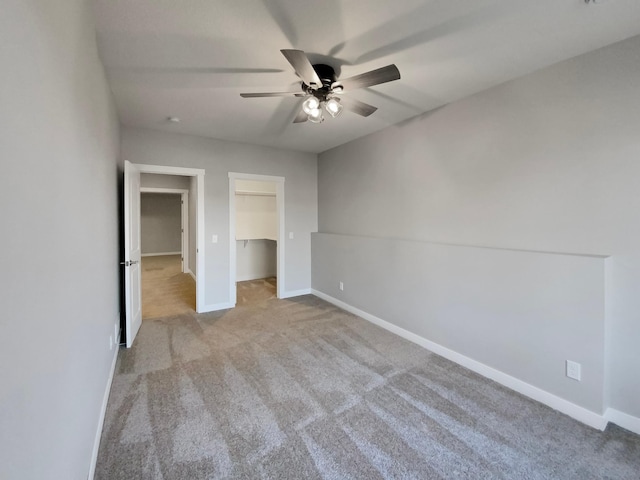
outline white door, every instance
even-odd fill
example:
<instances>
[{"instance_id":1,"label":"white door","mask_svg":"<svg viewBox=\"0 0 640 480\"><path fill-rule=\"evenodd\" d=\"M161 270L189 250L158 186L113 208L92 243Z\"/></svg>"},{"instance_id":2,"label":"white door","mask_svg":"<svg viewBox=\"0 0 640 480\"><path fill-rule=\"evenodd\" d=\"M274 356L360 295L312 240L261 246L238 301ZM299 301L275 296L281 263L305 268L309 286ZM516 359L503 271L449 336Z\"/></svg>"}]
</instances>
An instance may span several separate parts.
<instances>
[{"instance_id":1,"label":"white door","mask_svg":"<svg viewBox=\"0 0 640 480\"><path fill-rule=\"evenodd\" d=\"M142 315L141 308L141 271L140 267L141 251L140 226L140 173L130 161L125 161L124 178L124 242L125 256L124 260L125 276L126 344L127 348L131 347L141 324Z\"/></svg>"}]
</instances>

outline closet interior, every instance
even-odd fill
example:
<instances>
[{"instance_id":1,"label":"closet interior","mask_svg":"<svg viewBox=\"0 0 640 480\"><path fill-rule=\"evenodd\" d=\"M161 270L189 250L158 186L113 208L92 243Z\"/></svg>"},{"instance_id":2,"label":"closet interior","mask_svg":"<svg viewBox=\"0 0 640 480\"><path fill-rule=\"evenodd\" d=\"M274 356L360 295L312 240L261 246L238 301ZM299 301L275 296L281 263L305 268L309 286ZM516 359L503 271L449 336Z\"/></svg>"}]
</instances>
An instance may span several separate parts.
<instances>
[{"instance_id":1,"label":"closet interior","mask_svg":"<svg viewBox=\"0 0 640 480\"><path fill-rule=\"evenodd\" d=\"M237 179L235 183L236 207L236 278L238 282L268 278L275 278L277 274L277 259L278 219L276 203L276 182L244 180Z\"/></svg>"}]
</instances>

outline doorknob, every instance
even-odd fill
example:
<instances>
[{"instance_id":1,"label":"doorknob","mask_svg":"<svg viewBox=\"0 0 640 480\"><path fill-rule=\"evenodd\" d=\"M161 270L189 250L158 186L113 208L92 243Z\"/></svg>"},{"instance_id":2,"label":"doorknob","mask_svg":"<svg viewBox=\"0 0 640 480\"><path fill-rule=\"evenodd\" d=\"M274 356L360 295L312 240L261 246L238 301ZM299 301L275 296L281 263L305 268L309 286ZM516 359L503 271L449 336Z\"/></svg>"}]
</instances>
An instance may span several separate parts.
<instances>
[{"instance_id":1,"label":"doorknob","mask_svg":"<svg viewBox=\"0 0 640 480\"><path fill-rule=\"evenodd\" d=\"M124 265L126 267L137 264L140 262L138 261L133 260L131 261L120 262L120 265Z\"/></svg>"}]
</instances>

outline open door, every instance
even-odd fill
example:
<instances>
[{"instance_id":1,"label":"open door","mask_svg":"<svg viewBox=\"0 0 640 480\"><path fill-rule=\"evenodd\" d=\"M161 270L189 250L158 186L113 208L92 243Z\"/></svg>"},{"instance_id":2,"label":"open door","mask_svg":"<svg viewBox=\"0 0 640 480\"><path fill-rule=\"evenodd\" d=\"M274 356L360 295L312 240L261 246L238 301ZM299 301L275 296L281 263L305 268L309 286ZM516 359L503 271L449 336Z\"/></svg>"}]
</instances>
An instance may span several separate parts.
<instances>
[{"instance_id":1,"label":"open door","mask_svg":"<svg viewBox=\"0 0 640 480\"><path fill-rule=\"evenodd\" d=\"M124 264L125 272L124 276L126 324L126 347L130 348L141 325L142 316L141 305L141 267L140 263L141 255L140 222L140 173L130 161L125 161L124 176Z\"/></svg>"}]
</instances>

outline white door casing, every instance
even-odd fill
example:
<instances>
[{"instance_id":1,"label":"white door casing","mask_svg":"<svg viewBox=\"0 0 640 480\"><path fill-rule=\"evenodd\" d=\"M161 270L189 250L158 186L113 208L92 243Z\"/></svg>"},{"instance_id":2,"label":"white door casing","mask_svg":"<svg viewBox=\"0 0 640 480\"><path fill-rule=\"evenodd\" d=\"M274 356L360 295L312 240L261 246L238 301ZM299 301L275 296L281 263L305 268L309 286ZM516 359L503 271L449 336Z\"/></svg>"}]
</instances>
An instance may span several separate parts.
<instances>
[{"instance_id":1,"label":"white door casing","mask_svg":"<svg viewBox=\"0 0 640 480\"><path fill-rule=\"evenodd\" d=\"M142 318L141 295L141 267L140 263L141 255L140 220L140 171L131 162L125 161L124 170L124 272L125 304L126 346L130 348L141 325Z\"/></svg>"},{"instance_id":2,"label":"white door casing","mask_svg":"<svg viewBox=\"0 0 640 480\"><path fill-rule=\"evenodd\" d=\"M145 173L194 177L196 181L194 186L196 198L196 220L195 231L190 231L190 235L194 235L196 240L196 248L194 253L196 268L194 274L196 282L196 312L200 313L213 310L205 304L205 273L204 269L205 261L204 238L204 225L205 221L204 212L204 182L205 170L201 169L169 166L142 164L130 164L139 173ZM148 187L146 190L151 191Z\"/></svg>"}]
</instances>

